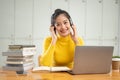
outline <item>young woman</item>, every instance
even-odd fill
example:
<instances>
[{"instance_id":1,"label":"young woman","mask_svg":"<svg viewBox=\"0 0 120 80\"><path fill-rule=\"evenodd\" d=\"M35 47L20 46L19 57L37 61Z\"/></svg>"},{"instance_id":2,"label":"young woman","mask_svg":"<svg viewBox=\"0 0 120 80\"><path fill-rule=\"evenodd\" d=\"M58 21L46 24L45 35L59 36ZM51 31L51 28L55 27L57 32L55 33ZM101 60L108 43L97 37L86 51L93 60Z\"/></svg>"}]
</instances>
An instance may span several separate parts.
<instances>
[{"instance_id":1,"label":"young woman","mask_svg":"<svg viewBox=\"0 0 120 80\"><path fill-rule=\"evenodd\" d=\"M46 38L44 42L44 49L42 54L40 58L39 56L39 64L43 66L66 66L70 68L72 68L73 64L73 60L75 47L77 45L81 46L85 44L84 43L83 40L79 37L78 37L76 29L76 27L72 22L70 15L64 10L58 9L57 8L53 14L52 13L51 20L51 24L50 28L51 36Z\"/></svg>"}]
</instances>

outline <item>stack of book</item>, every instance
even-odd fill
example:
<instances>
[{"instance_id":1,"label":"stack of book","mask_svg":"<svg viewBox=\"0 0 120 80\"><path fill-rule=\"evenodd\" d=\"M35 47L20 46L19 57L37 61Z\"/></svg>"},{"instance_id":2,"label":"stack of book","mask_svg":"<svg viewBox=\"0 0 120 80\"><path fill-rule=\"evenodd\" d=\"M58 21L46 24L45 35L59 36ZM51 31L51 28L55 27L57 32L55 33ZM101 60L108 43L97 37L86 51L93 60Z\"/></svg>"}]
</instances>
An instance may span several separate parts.
<instances>
[{"instance_id":1,"label":"stack of book","mask_svg":"<svg viewBox=\"0 0 120 80\"><path fill-rule=\"evenodd\" d=\"M24 74L29 70L31 70L34 66L33 58L35 53L36 53L36 49L35 45L9 45L9 47L8 51L4 52L2 52L3 57L4 56L7 56L6 63L6 64L7 65L3 66L3 70L11 70L15 71L19 74Z\"/></svg>"}]
</instances>

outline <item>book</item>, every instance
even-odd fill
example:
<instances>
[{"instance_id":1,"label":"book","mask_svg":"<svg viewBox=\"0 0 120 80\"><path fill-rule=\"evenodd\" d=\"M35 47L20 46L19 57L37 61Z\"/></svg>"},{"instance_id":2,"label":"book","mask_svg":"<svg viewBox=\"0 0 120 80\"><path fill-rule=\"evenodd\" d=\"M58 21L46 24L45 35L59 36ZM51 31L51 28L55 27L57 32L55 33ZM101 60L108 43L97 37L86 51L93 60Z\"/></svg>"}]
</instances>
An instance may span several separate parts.
<instances>
[{"instance_id":1,"label":"book","mask_svg":"<svg viewBox=\"0 0 120 80\"><path fill-rule=\"evenodd\" d=\"M35 45L9 45L9 49L5 52L2 52L3 57L4 56L7 56L6 63L6 65L1 68L4 70L12 70L18 72L23 72L29 70L31 70L34 66L33 57L35 53L36 55L36 49Z\"/></svg>"},{"instance_id":2,"label":"book","mask_svg":"<svg viewBox=\"0 0 120 80\"><path fill-rule=\"evenodd\" d=\"M51 67L45 66L41 66L39 67L35 67L32 69L32 73L33 72L46 71L50 71L54 72L59 71L69 71L71 69L65 66L61 66Z\"/></svg>"},{"instance_id":3,"label":"book","mask_svg":"<svg viewBox=\"0 0 120 80\"><path fill-rule=\"evenodd\" d=\"M20 58L16 59L12 58L12 59L7 58L6 62L7 60L9 62L10 61L17 62L21 61L25 62L29 61L33 61L33 58L24 59L26 58L21 59L23 58L19 59Z\"/></svg>"},{"instance_id":4,"label":"book","mask_svg":"<svg viewBox=\"0 0 120 80\"><path fill-rule=\"evenodd\" d=\"M2 55L5 56L26 56L30 55L28 56L36 54L36 48L24 48L20 50L9 50L6 52L2 52Z\"/></svg>"},{"instance_id":5,"label":"book","mask_svg":"<svg viewBox=\"0 0 120 80\"><path fill-rule=\"evenodd\" d=\"M34 65L34 62L28 62L30 63L18 64L6 64L6 66L17 67L22 67L30 65Z\"/></svg>"},{"instance_id":6,"label":"book","mask_svg":"<svg viewBox=\"0 0 120 80\"><path fill-rule=\"evenodd\" d=\"M28 60L30 61L6 61L6 64L21 64L30 63L34 61L32 60Z\"/></svg>"},{"instance_id":7,"label":"book","mask_svg":"<svg viewBox=\"0 0 120 80\"><path fill-rule=\"evenodd\" d=\"M35 45L8 45L10 50L13 50L25 48L28 47L26 48L31 47L35 47Z\"/></svg>"},{"instance_id":8,"label":"book","mask_svg":"<svg viewBox=\"0 0 120 80\"><path fill-rule=\"evenodd\" d=\"M8 65L2 67L3 70L8 70L19 71L23 71L32 70L34 66L35 65L30 65L26 66L22 67L24 66L6 66Z\"/></svg>"},{"instance_id":9,"label":"book","mask_svg":"<svg viewBox=\"0 0 120 80\"><path fill-rule=\"evenodd\" d=\"M30 55L26 56L7 56L7 59L30 59L34 57L33 55Z\"/></svg>"}]
</instances>

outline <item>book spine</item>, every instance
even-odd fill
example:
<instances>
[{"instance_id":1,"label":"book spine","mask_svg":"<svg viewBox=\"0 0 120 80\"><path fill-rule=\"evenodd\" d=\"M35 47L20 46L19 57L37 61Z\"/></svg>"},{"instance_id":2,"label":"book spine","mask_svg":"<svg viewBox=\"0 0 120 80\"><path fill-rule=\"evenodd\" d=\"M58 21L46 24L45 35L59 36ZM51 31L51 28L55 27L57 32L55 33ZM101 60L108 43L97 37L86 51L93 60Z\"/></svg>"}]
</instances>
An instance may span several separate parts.
<instances>
[{"instance_id":1,"label":"book spine","mask_svg":"<svg viewBox=\"0 0 120 80\"><path fill-rule=\"evenodd\" d=\"M33 62L33 60L29 61L24 61L26 62L22 61L6 61L6 64L22 64L26 63Z\"/></svg>"},{"instance_id":2,"label":"book spine","mask_svg":"<svg viewBox=\"0 0 120 80\"><path fill-rule=\"evenodd\" d=\"M2 55L5 56L23 56L22 51L9 51L5 52L2 52Z\"/></svg>"},{"instance_id":3,"label":"book spine","mask_svg":"<svg viewBox=\"0 0 120 80\"><path fill-rule=\"evenodd\" d=\"M7 70L20 71L25 71L29 70L33 68L33 65L28 65L30 66L20 67L15 67L11 66L13 67L9 66L3 66L2 68L3 70Z\"/></svg>"},{"instance_id":4,"label":"book spine","mask_svg":"<svg viewBox=\"0 0 120 80\"><path fill-rule=\"evenodd\" d=\"M19 49L17 50L24 48L28 48L35 47L35 45L9 45L9 49L11 50L14 50Z\"/></svg>"},{"instance_id":5,"label":"book spine","mask_svg":"<svg viewBox=\"0 0 120 80\"><path fill-rule=\"evenodd\" d=\"M34 63L32 62L28 63L22 64L6 64L6 66L17 67L26 67L24 66L34 65Z\"/></svg>"},{"instance_id":6,"label":"book spine","mask_svg":"<svg viewBox=\"0 0 120 80\"><path fill-rule=\"evenodd\" d=\"M26 49L22 49L24 50L16 50L12 51L2 52L2 55L5 56L27 56L34 55L36 52L36 50Z\"/></svg>"}]
</instances>

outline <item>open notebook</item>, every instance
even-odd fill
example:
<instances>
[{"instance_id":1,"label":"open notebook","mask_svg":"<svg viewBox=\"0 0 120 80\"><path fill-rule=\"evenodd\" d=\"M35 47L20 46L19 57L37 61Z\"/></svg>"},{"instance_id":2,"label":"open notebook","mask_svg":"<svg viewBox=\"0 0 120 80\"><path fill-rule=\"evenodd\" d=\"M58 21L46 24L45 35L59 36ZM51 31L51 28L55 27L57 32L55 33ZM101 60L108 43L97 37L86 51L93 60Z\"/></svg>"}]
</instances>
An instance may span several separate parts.
<instances>
[{"instance_id":1,"label":"open notebook","mask_svg":"<svg viewBox=\"0 0 120 80\"><path fill-rule=\"evenodd\" d=\"M37 67L33 68L32 72L33 70L33 72L42 71L53 71L51 72L58 71L69 71L70 69L69 68L65 66L53 67L43 66L39 66L41 67Z\"/></svg>"}]
</instances>

